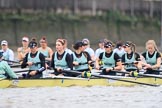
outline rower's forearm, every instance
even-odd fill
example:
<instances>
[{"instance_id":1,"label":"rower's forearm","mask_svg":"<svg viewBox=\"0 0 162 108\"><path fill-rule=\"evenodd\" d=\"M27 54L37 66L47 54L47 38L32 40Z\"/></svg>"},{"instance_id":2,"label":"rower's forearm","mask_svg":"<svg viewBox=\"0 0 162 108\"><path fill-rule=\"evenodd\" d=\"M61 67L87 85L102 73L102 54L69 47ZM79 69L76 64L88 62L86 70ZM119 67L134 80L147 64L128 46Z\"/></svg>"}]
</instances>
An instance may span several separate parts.
<instances>
[{"instance_id":1,"label":"rower's forearm","mask_svg":"<svg viewBox=\"0 0 162 108\"><path fill-rule=\"evenodd\" d=\"M160 67L160 65L156 64L157 65L153 65L152 68L153 69L161 68Z\"/></svg>"}]
</instances>

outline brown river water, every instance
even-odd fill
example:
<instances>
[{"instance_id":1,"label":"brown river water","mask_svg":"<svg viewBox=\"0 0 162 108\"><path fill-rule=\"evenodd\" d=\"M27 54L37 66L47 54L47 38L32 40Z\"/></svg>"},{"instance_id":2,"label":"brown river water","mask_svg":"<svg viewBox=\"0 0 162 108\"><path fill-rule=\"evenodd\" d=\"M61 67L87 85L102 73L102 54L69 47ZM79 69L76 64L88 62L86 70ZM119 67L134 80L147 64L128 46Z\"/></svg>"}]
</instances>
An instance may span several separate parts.
<instances>
[{"instance_id":1,"label":"brown river water","mask_svg":"<svg viewBox=\"0 0 162 108\"><path fill-rule=\"evenodd\" d=\"M74 86L76 87L57 87L25 88L12 88L0 89L0 108L162 108L162 86L158 87L141 86L129 87L115 87L107 86L109 87L104 86L82 87Z\"/></svg>"}]
</instances>

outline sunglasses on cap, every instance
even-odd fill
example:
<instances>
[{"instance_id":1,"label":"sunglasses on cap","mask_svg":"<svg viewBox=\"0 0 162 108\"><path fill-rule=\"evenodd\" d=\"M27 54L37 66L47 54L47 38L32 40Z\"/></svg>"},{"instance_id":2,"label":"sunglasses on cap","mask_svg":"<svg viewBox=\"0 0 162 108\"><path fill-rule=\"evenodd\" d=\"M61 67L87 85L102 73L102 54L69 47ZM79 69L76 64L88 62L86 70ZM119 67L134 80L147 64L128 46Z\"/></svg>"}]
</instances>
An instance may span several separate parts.
<instances>
[{"instance_id":1,"label":"sunglasses on cap","mask_svg":"<svg viewBox=\"0 0 162 108\"><path fill-rule=\"evenodd\" d=\"M104 48L110 48L112 46L104 46Z\"/></svg>"},{"instance_id":2,"label":"sunglasses on cap","mask_svg":"<svg viewBox=\"0 0 162 108\"><path fill-rule=\"evenodd\" d=\"M59 42L64 45L65 43L63 39L57 39L56 42Z\"/></svg>"},{"instance_id":3,"label":"sunglasses on cap","mask_svg":"<svg viewBox=\"0 0 162 108\"><path fill-rule=\"evenodd\" d=\"M106 43L104 46L104 48L109 48L113 46L112 43Z\"/></svg>"},{"instance_id":4,"label":"sunglasses on cap","mask_svg":"<svg viewBox=\"0 0 162 108\"><path fill-rule=\"evenodd\" d=\"M125 46L130 47L130 44L129 43L126 43L122 46L125 48L127 47Z\"/></svg>"},{"instance_id":5,"label":"sunglasses on cap","mask_svg":"<svg viewBox=\"0 0 162 108\"><path fill-rule=\"evenodd\" d=\"M30 42L29 44L29 48L33 48L37 47L37 43L35 42Z\"/></svg>"}]
</instances>

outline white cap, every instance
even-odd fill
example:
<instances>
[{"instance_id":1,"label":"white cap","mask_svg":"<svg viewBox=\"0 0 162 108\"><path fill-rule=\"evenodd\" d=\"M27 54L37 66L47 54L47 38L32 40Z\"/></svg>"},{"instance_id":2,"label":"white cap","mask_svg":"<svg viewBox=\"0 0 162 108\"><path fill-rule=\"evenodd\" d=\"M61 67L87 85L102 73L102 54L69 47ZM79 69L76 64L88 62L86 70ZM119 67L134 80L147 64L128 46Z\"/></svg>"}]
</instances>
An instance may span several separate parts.
<instances>
[{"instance_id":1,"label":"white cap","mask_svg":"<svg viewBox=\"0 0 162 108\"><path fill-rule=\"evenodd\" d=\"M8 45L8 42L6 40L2 40L4 41L1 41L1 45Z\"/></svg>"},{"instance_id":2,"label":"white cap","mask_svg":"<svg viewBox=\"0 0 162 108\"><path fill-rule=\"evenodd\" d=\"M29 39L28 37L24 37L23 36L22 41L27 41L28 43Z\"/></svg>"},{"instance_id":3,"label":"white cap","mask_svg":"<svg viewBox=\"0 0 162 108\"><path fill-rule=\"evenodd\" d=\"M90 41L86 38L85 37L82 41L84 45L86 45L90 44Z\"/></svg>"}]
</instances>

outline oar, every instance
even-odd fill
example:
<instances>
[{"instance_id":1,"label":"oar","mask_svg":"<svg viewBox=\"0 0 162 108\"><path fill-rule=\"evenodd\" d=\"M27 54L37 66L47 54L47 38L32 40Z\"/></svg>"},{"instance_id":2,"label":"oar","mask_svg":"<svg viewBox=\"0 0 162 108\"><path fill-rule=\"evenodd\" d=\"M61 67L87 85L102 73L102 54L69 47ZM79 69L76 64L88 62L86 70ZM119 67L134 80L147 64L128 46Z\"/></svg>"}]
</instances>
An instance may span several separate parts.
<instances>
[{"instance_id":1,"label":"oar","mask_svg":"<svg viewBox=\"0 0 162 108\"><path fill-rule=\"evenodd\" d=\"M136 72L132 72L132 73L133 75L137 77L137 76L141 76L150 77L158 78L162 79L162 76L158 75L148 74L144 74ZM123 71L115 71L113 72L121 73L130 74L131 72Z\"/></svg>"},{"instance_id":2,"label":"oar","mask_svg":"<svg viewBox=\"0 0 162 108\"><path fill-rule=\"evenodd\" d=\"M15 63L20 63L20 61L16 61L8 60L3 59L3 61L5 61Z\"/></svg>"},{"instance_id":3,"label":"oar","mask_svg":"<svg viewBox=\"0 0 162 108\"><path fill-rule=\"evenodd\" d=\"M152 71L161 72L162 72L162 70L158 70L152 69Z\"/></svg>"},{"instance_id":4,"label":"oar","mask_svg":"<svg viewBox=\"0 0 162 108\"><path fill-rule=\"evenodd\" d=\"M29 69L27 70L23 70L13 71L16 73L26 72L30 70Z\"/></svg>"},{"instance_id":5,"label":"oar","mask_svg":"<svg viewBox=\"0 0 162 108\"><path fill-rule=\"evenodd\" d=\"M86 78L71 77L63 76L51 76L53 77L49 76L44 77L42 78L50 78L48 79L52 78L56 79L54 78L59 79L57 78L62 79L69 79L82 80L90 80Z\"/></svg>"},{"instance_id":6,"label":"oar","mask_svg":"<svg viewBox=\"0 0 162 108\"><path fill-rule=\"evenodd\" d=\"M11 68L17 67L21 67L21 64L16 64L18 65L10 65Z\"/></svg>"},{"instance_id":7,"label":"oar","mask_svg":"<svg viewBox=\"0 0 162 108\"><path fill-rule=\"evenodd\" d=\"M122 63L122 65L127 65L134 64L138 64L138 62L132 62L130 63Z\"/></svg>"},{"instance_id":8,"label":"oar","mask_svg":"<svg viewBox=\"0 0 162 108\"><path fill-rule=\"evenodd\" d=\"M93 74L91 75L97 77L101 78L105 78L114 80L126 82L138 84L150 86L155 86L155 87L159 86L159 85L147 83L140 82L128 80L116 78L115 77L113 78L114 77L103 75L105 76L101 75L97 75Z\"/></svg>"},{"instance_id":9,"label":"oar","mask_svg":"<svg viewBox=\"0 0 162 108\"><path fill-rule=\"evenodd\" d=\"M123 79L116 78L109 76L103 75L105 76L101 75L91 74L91 76L95 76L96 77L110 79L120 81L132 83L144 85L153 86L159 86L159 85L147 83L140 82L134 81ZM78 73L82 74L82 72L71 70L62 70L65 72L73 73L77 73L78 75ZM89 76L88 74L87 76Z\"/></svg>"},{"instance_id":10,"label":"oar","mask_svg":"<svg viewBox=\"0 0 162 108\"><path fill-rule=\"evenodd\" d=\"M21 64L16 64L18 65L10 65L11 68L17 67L21 67ZM35 62L37 63L33 63L33 65L37 65L42 63L40 62ZM44 62L47 63L47 62L48 61Z\"/></svg>"}]
</instances>

